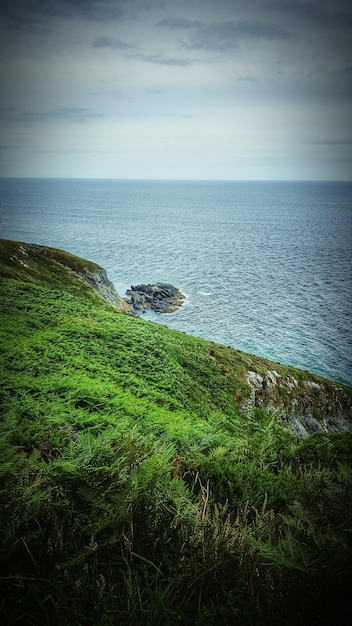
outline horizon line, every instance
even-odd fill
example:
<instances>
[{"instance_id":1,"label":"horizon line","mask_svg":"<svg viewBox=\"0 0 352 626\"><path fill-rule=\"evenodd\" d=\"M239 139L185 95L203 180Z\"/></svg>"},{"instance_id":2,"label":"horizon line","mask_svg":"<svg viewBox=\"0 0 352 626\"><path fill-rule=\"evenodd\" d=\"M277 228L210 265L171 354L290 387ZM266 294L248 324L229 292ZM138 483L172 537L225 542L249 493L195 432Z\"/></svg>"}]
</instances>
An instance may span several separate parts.
<instances>
[{"instance_id":1,"label":"horizon line","mask_svg":"<svg viewBox=\"0 0 352 626\"><path fill-rule=\"evenodd\" d=\"M0 176L0 180L69 180L92 181L110 181L133 182L227 182L231 183L236 182L259 182L263 183L268 182L276 182L280 183L287 182L291 183L296 182L333 183L352 183L352 179L322 179L276 178L269 178L265 179L257 178L235 178L231 179L227 178L150 178L141 178L133 177L129 178L109 177L102 177L48 176L19 176L15 175L11 176Z\"/></svg>"}]
</instances>

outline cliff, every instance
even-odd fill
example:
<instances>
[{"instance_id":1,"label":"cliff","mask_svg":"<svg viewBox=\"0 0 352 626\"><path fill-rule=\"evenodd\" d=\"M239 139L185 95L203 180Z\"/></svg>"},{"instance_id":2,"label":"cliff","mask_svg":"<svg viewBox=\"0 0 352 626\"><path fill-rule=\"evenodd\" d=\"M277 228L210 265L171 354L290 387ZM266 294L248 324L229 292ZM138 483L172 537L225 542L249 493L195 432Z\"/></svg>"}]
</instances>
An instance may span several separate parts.
<instances>
[{"instance_id":1,"label":"cliff","mask_svg":"<svg viewBox=\"0 0 352 626\"><path fill-rule=\"evenodd\" d=\"M77 293L84 293L87 297L91 297L92 293L81 281L87 284L101 297L115 307L117 311L125 313L129 312L130 308L126 301L116 292L114 286L108 278L105 270L96 264L61 250L44 246L6 240L0 240L0 277L13 278L36 284L46 284L54 288Z\"/></svg>"},{"instance_id":2,"label":"cliff","mask_svg":"<svg viewBox=\"0 0 352 626\"><path fill-rule=\"evenodd\" d=\"M300 438L315 432L339 432L352 431L352 389L343 385L292 367L283 365L229 348L199 339L197 345L201 358L206 364L201 380L201 387L213 389L215 380L235 411L240 414L245 414L254 409L265 409L273 414L278 421ZM130 307L116 291L103 269L99 265L57 249L30 244L0 240L0 277L12 279L30 284L40 285L64 292L72 293L95 304L98 296L120 313L130 313ZM166 338L164 360L168 358L176 334L180 348L180 360L197 386L197 364L193 362L193 372L187 364L188 338L180 333L165 328ZM146 353L154 347L141 343L136 328L132 324L130 342L134 344L137 351L137 361L147 359ZM207 390L206 396L212 401ZM147 325L152 323L143 321Z\"/></svg>"}]
</instances>

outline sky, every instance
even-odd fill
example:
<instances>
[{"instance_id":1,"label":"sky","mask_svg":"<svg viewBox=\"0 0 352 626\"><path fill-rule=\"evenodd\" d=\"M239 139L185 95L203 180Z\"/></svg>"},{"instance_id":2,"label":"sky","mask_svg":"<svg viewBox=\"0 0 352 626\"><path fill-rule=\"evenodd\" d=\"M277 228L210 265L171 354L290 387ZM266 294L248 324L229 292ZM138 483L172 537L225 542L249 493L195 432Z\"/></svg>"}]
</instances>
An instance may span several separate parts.
<instances>
[{"instance_id":1,"label":"sky","mask_svg":"<svg viewBox=\"0 0 352 626\"><path fill-rule=\"evenodd\" d=\"M281 180L352 180L352 0L0 0L0 176L142 179Z\"/></svg>"}]
</instances>

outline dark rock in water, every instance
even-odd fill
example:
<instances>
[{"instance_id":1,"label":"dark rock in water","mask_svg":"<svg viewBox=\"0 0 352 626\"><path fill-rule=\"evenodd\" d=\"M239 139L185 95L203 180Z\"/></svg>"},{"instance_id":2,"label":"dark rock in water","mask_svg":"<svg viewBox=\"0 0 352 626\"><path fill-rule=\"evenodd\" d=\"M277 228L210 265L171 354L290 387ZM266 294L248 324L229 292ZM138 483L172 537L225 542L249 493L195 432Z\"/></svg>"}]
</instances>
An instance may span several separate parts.
<instances>
[{"instance_id":1,"label":"dark rock in water","mask_svg":"<svg viewBox=\"0 0 352 626\"><path fill-rule=\"evenodd\" d=\"M130 305L135 309L144 311L149 308L159 313L172 313L180 306L181 306L185 297L180 291L179 289L169 284L161 283L154 284L130 286L132 288L125 293L130 296Z\"/></svg>"}]
</instances>

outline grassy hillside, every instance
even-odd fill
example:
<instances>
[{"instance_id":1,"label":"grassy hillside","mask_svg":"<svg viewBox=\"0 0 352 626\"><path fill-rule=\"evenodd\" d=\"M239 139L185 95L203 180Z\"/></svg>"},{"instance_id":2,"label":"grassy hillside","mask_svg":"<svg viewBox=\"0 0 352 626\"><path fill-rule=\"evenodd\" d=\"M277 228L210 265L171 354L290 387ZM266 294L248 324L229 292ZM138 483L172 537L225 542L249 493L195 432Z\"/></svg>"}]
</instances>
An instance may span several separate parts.
<instances>
[{"instance_id":1,"label":"grassy hillside","mask_svg":"<svg viewBox=\"0 0 352 626\"><path fill-rule=\"evenodd\" d=\"M120 313L101 299L71 270L42 254L28 269L18 261L9 261L11 242L2 247L0 342L1 346L0 525L2 539L0 547L0 621L6 624L202 625L347 624L351 615L348 595L351 571L352 433L318 433L300 441L278 422L283 405L243 410L252 391L247 382L248 369L259 374L278 365ZM280 373L300 380L326 382L290 367ZM18 251L16 256L26 265L26 255Z\"/></svg>"}]
</instances>

